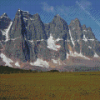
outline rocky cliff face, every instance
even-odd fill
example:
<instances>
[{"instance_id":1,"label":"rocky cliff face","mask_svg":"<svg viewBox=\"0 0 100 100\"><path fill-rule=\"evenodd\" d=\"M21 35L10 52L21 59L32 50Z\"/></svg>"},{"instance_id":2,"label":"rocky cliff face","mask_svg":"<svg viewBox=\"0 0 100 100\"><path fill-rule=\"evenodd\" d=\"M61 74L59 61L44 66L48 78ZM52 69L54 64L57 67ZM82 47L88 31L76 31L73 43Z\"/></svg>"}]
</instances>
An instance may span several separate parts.
<instances>
[{"instance_id":1,"label":"rocky cliff face","mask_svg":"<svg viewBox=\"0 0 100 100\"><path fill-rule=\"evenodd\" d=\"M74 70L76 66L87 66L98 67L100 64L100 43L95 37L90 26L88 29L85 25L81 25L80 21L77 18L71 21L70 25L66 24L68 23L58 15L54 16L53 20L50 23L46 24L42 22L39 15L37 14L32 15L27 12L23 11L19 9L17 12L13 21L4 13L0 18L0 64L2 65L6 65L12 67L16 67L28 69L33 69L49 70L54 68L60 70L66 71L70 70Z\"/></svg>"}]
</instances>

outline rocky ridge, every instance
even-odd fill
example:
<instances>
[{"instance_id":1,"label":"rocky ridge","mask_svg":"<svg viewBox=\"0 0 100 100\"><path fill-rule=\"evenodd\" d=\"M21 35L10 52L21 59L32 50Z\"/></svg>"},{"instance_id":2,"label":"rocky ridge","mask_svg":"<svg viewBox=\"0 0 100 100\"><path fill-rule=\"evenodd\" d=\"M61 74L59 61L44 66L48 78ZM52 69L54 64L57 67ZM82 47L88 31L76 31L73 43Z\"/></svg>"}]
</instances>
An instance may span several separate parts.
<instances>
[{"instance_id":1,"label":"rocky ridge","mask_svg":"<svg viewBox=\"0 0 100 100\"><path fill-rule=\"evenodd\" d=\"M71 21L70 25L66 24L68 23L58 15L55 15L53 19L50 23L46 24L42 22L40 16L37 14L32 15L28 12L18 9L18 10L13 21L8 17L6 13L3 14L0 18L0 65L6 65L11 67L15 67L27 69L38 69L45 70L56 69L66 71L70 70L74 70L76 66L87 66L98 67L100 64L100 42L96 39L94 34L93 33L91 27L87 28L86 25L81 25L80 21L77 18Z\"/></svg>"}]
</instances>

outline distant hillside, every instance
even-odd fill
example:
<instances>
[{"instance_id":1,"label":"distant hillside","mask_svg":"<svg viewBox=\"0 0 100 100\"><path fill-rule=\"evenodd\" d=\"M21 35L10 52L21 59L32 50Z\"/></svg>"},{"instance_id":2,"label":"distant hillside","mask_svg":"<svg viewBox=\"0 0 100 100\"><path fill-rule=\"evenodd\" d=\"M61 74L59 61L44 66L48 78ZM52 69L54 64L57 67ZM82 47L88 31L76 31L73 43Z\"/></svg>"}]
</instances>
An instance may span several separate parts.
<instances>
[{"instance_id":1,"label":"distant hillside","mask_svg":"<svg viewBox=\"0 0 100 100\"><path fill-rule=\"evenodd\" d=\"M75 70L76 71L80 72L84 72L89 71L87 72L96 71L100 71L100 67L90 67L82 66L78 66L80 67L76 67Z\"/></svg>"},{"instance_id":2,"label":"distant hillside","mask_svg":"<svg viewBox=\"0 0 100 100\"><path fill-rule=\"evenodd\" d=\"M9 66L0 66L0 74L4 74L17 73L26 73L35 72L37 71L27 70L22 69L7 67Z\"/></svg>"},{"instance_id":3,"label":"distant hillside","mask_svg":"<svg viewBox=\"0 0 100 100\"><path fill-rule=\"evenodd\" d=\"M30 70L32 69L28 70L22 69L7 67L9 66L0 66L0 74L4 74L17 73L29 73L42 72L41 70ZM46 71L49 72L60 72L57 70L49 70L51 71Z\"/></svg>"},{"instance_id":4,"label":"distant hillside","mask_svg":"<svg viewBox=\"0 0 100 100\"><path fill-rule=\"evenodd\" d=\"M17 73L31 73L40 72L44 72L40 70L30 70L32 69L28 70L22 69L7 67L9 66L0 66L0 74L4 74ZM100 67L91 67L79 66L81 67L76 67L74 71L75 72L86 72L86 71L90 72L93 71L91 72L96 71L100 71ZM51 71L46 71L49 72L60 72L57 70L49 70Z\"/></svg>"}]
</instances>

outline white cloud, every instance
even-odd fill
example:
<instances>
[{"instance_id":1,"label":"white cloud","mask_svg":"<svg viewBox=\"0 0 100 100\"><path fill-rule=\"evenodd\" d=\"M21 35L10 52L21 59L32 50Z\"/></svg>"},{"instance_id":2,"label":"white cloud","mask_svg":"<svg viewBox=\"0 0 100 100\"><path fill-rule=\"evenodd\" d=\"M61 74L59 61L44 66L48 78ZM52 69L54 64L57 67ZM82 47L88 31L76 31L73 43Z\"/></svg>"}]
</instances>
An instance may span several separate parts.
<instances>
[{"instance_id":1,"label":"white cloud","mask_svg":"<svg viewBox=\"0 0 100 100\"><path fill-rule=\"evenodd\" d=\"M100 24L98 20L95 19L97 18L94 18L91 14L89 10L93 9L92 8L92 3L86 0L78 0L77 2L76 0L76 5L70 6L66 6L63 4L64 5L55 6L51 6L45 2L40 3L42 4L42 9L47 12L51 12L53 15L60 14L58 15L63 16L63 19L65 17L66 19L66 17L70 19L77 17L81 20L83 20L89 17L88 16L90 16L90 18L96 22L96 25L97 23L100 27Z\"/></svg>"},{"instance_id":2,"label":"white cloud","mask_svg":"<svg viewBox=\"0 0 100 100\"><path fill-rule=\"evenodd\" d=\"M49 13L49 18L46 19L46 16L45 19L44 17L45 21L52 20L53 17L51 17L57 14L59 14L64 20L65 18L65 21L69 24L71 23L69 22L73 19L78 18L80 20L81 24L86 24L88 26L93 27L92 29L94 33L98 34L100 30L98 32L94 31L96 29L100 27L100 21L99 23L100 19L100 14L98 9L98 11L93 8L92 3L90 1L86 0L77 0L74 5L70 6L66 6L66 4L59 5L53 6L51 4L51 6L45 2L41 3L42 4L42 8L44 12L42 12L42 14L44 13L44 15L48 15ZM95 24L95 28L94 29L94 25L89 23L90 22ZM97 38L99 39L98 36Z\"/></svg>"},{"instance_id":3,"label":"white cloud","mask_svg":"<svg viewBox=\"0 0 100 100\"><path fill-rule=\"evenodd\" d=\"M70 19L71 17L71 20L73 16L78 16L79 19L80 16L84 16L81 14L83 14L82 10L76 5L71 6L67 6L64 4L56 6L51 6L45 2L40 3L42 4L42 7L43 11L48 12L46 13L51 13L53 15L59 14L62 18L63 15L63 19L65 17L66 19L66 17Z\"/></svg>"},{"instance_id":4,"label":"white cloud","mask_svg":"<svg viewBox=\"0 0 100 100\"><path fill-rule=\"evenodd\" d=\"M78 2L83 8L87 9L90 9L92 5L92 3L86 0L81 0L80 2L76 1L76 5L77 3Z\"/></svg>"},{"instance_id":5,"label":"white cloud","mask_svg":"<svg viewBox=\"0 0 100 100\"><path fill-rule=\"evenodd\" d=\"M90 12L87 10L86 9L84 5L84 2L83 4L77 1L76 0L76 4L88 15L91 19L95 21L95 22L100 28L100 23L96 18L92 16ZM85 3L86 5L86 7L90 6L89 2Z\"/></svg>"},{"instance_id":6,"label":"white cloud","mask_svg":"<svg viewBox=\"0 0 100 100\"><path fill-rule=\"evenodd\" d=\"M46 2L42 2L41 5L42 3L42 9L47 12L54 12L54 7L47 4Z\"/></svg>"}]
</instances>

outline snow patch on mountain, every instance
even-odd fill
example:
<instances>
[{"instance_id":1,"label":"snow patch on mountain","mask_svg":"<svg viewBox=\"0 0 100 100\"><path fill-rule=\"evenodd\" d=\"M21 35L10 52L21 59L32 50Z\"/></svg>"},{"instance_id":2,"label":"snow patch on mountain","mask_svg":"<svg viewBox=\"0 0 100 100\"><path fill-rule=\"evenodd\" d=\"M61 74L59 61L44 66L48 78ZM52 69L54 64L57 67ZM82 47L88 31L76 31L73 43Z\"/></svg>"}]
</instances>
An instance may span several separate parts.
<instances>
[{"instance_id":1,"label":"snow patch on mountain","mask_svg":"<svg viewBox=\"0 0 100 100\"><path fill-rule=\"evenodd\" d=\"M54 40L52 35L50 33L50 36L47 41L47 46L48 44L47 48L54 50L58 51L57 50L61 47L60 45L56 45L56 40Z\"/></svg>"},{"instance_id":2,"label":"snow patch on mountain","mask_svg":"<svg viewBox=\"0 0 100 100\"><path fill-rule=\"evenodd\" d=\"M36 41L46 41L43 39L39 40Z\"/></svg>"},{"instance_id":3,"label":"snow patch on mountain","mask_svg":"<svg viewBox=\"0 0 100 100\"><path fill-rule=\"evenodd\" d=\"M25 20L29 20L28 19L24 17L23 19Z\"/></svg>"},{"instance_id":4,"label":"snow patch on mountain","mask_svg":"<svg viewBox=\"0 0 100 100\"><path fill-rule=\"evenodd\" d=\"M9 31L13 22L11 21L7 29L4 29L4 31L2 31L2 34L6 36L6 40L4 41L8 41L9 39Z\"/></svg>"},{"instance_id":5,"label":"snow patch on mountain","mask_svg":"<svg viewBox=\"0 0 100 100\"><path fill-rule=\"evenodd\" d=\"M58 63L58 61L54 59L52 59L53 63Z\"/></svg>"},{"instance_id":6,"label":"snow patch on mountain","mask_svg":"<svg viewBox=\"0 0 100 100\"><path fill-rule=\"evenodd\" d=\"M64 39L57 38L55 41L57 42L61 40L62 40Z\"/></svg>"},{"instance_id":7,"label":"snow patch on mountain","mask_svg":"<svg viewBox=\"0 0 100 100\"><path fill-rule=\"evenodd\" d=\"M25 13L28 13L29 15L29 11L25 11L18 9L19 13L21 11Z\"/></svg>"},{"instance_id":8,"label":"snow patch on mountain","mask_svg":"<svg viewBox=\"0 0 100 100\"><path fill-rule=\"evenodd\" d=\"M2 34L2 35L6 35L5 32L7 30L3 29L5 30L1 30Z\"/></svg>"},{"instance_id":9,"label":"snow patch on mountain","mask_svg":"<svg viewBox=\"0 0 100 100\"><path fill-rule=\"evenodd\" d=\"M85 56L81 54L83 53L79 53L70 51L69 50L70 54L67 54L67 58L68 60L69 56L77 57L81 57L85 59L89 60L91 59Z\"/></svg>"},{"instance_id":10,"label":"snow patch on mountain","mask_svg":"<svg viewBox=\"0 0 100 100\"><path fill-rule=\"evenodd\" d=\"M20 65L18 61L17 63L16 61L15 66L20 67Z\"/></svg>"},{"instance_id":11,"label":"snow patch on mountain","mask_svg":"<svg viewBox=\"0 0 100 100\"><path fill-rule=\"evenodd\" d=\"M32 18L30 18L30 20L35 20Z\"/></svg>"},{"instance_id":12,"label":"snow patch on mountain","mask_svg":"<svg viewBox=\"0 0 100 100\"><path fill-rule=\"evenodd\" d=\"M29 13L29 11L25 11L21 10L22 12L30 14Z\"/></svg>"},{"instance_id":13,"label":"snow patch on mountain","mask_svg":"<svg viewBox=\"0 0 100 100\"><path fill-rule=\"evenodd\" d=\"M84 30L82 31L87 32L87 30Z\"/></svg>"},{"instance_id":14,"label":"snow patch on mountain","mask_svg":"<svg viewBox=\"0 0 100 100\"><path fill-rule=\"evenodd\" d=\"M77 40L77 42L80 42L80 40Z\"/></svg>"},{"instance_id":15,"label":"snow patch on mountain","mask_svg":"<svg viewBox=\"0 0 100 100\"><path fill-rule=\"evenodd\" d=\"M27 20L29 20L29 19L24 17L23 19L26 21ZM30 18L30 20L34 20L33 18Z\"/></svg>"},{"instance_id":16,"label":"snow patch on mountain","mask_svg":"<svg viewBox=\"0 0 100 100\"><path fill-rule=\"evenodd\" d=\"M83 35L83 39L86 43L88 40L90 41L94 41L95 39L87 39L85 35Z\"/></svg>"},{"instance_id":17,"label":"snow patch on mountain","mask_svg":"<svg viewBox=\"0 0 100 100\"><path fill-rule=\"evenodd\" d=\"M53 63L61 65L60 59L57 60L53 59L52 58Z\"/></svg>"},{"instance_id":18,"label":"snow patch on mountain","mask_svg":"<svg viewBox=\"0 0 100 100\"><path fill-rule=\"evenodd\" d=\"M75 46L74 40L73 40L70 29L69 30L70 39L71 39L73 45Z\"/></svg>"},{"instance_id":19,"label":"snow patch on mountain","mask_svg":"<svg viewBox=\"0 0 100 100\"><path fill-rule=\"evenodd\" d=\"M94 57L99 57L96 52L94 55Z\"/></svg>"},{"instance_id":20,"label":"snow patch on mountain","mask_svg":"<svg viewBox=\"0 0 100 100\"><path fill-rule=\"evenodd\" d=\"M83 53L80 53L74 52L74 56L84 57L82 58L89 60L91 59L85 56L81 54Z\"/></svg>"},{"instance_id":21,"label":"snow patch on mountain","mask_svg":"<svg viewBox=\"0 0 100 100\"><path fill-rule=\"evenodd\" d=\"M49 63L48 62L43 60L39 58L36 58L38 59L34 62L30 62L31 65L36 66L44 67L49 68Z\"/></svg>"},{"instance_id":22,"label":"snow patch on mountain","mask_svg":"<svg viewBox=\"0 0 100 100\"><path fill-rule=\"evenodd\" d=\"M67 39L66 41L65 39L65 42L69 42L71 41Z\"/></svg>"},{"instance_id":23,"label":"snow patch on mountain","mask_svg":"<svg viewBox=\"0 0 100 100\"><path fill-rule=\"evenodd\" d=\"M69 59L70 54L68 53L66 53L67 57L66 55L66 59Z\"/></svg>"},{"instance_id":24,"label":"snow patch on mountain","mask_svg":"<svg viewBox=\"0 0 100 100\"><path fill-rule=\"evenodd\" d=\"M72 30L75 30L75 27L73 27Z\"/></svg>"},{"instance_id":25,"label":"snow patch on mountain","mask_svg":"<svg viewBox=\"0 0 100 100\"><path fill-rule=\"evenodd\" d=\"M85 36L86 35L83 35L83 39L86 43L88 40Z\"/></svg>"},{"instance_id":26,"label":"snow patch on mountain","mask_svg":"<svg viewBox=\"0 0 100 100\"><path fill-rule=\"evenodd\" d=\"M18 9L19 12L22 10Z\"/></svg>"},{"instance_id":27,"label":"snow patch on mountain","mask_svg":"<svg viewBox=\"0 0 100 100\"><path fill-rule=\"evenodd\" d=\"M96 39L87 39L93 41Z\"/></svg>"},{"instance_id":28,"label":"snow patch on mountain","mask_svg":"<svg viewBox=\"0 0 100 100\"><path fill-rule=\"evenodd\" d=\"M1 52L0 56L6 64L4 65L7 66L12 67L12 65L10 63L14 62L9 58L7 57L2 53Z\"/></svg>"},{"instance_id":29,"label":"snow patch on mountain","mask_svg":"<svg viewBox=\"0 0 100 100\"><path fill-rule=\"evenodd\" d=\"M91 45L90 47L89 45L88 48L92 49Z\"/></svg>"},{"instance_id":30,"label":"snow patch on mountain","mask_svg":"<svg viewBox=\"0 0 100 100\"><path fill-rule=\"evenodd\" d=\"M34 40L28 40L29 42L34 43Z\"/></svg>"},{"instance_id":31,"label":"snow patch on mountain","mask_svg":"<svg viewBox=\"0 0 100 100\"><path fill-rule=\"evenodd\" d=\"M13 41L18 39L22 37L18 37L16 38L10 39Z\"/></svg>"},{"instance_id":32,"label":"snow patch on mountain","mask_svg":"<svg viewBox=\"0 0 100 100\"><path fill-rule=\"evenodd\" d=\"M1 18L8 18L7 14L5 13L1 16L0 17Z\"/></svg>"},{"instance_id":33,"label":"snow patch on mountain","mask_svg":"<svg viewBox=\"0 0 100 100\"><path fill-rule=\"evenodd\" d=\"M33 45L35 40L27 40L28 41L32 43ZM43 39L39 40L37 40L35 41L46 41Z\"/></svg>"}]
</instances>

